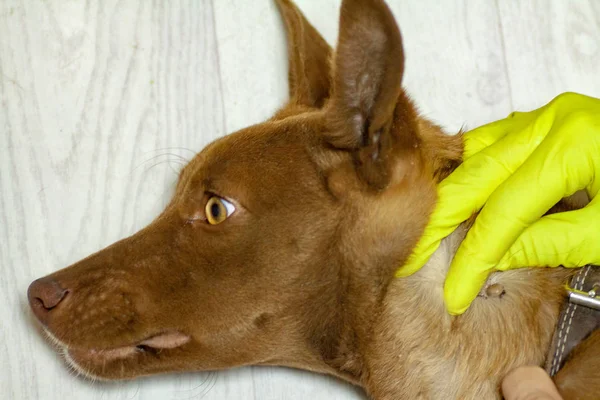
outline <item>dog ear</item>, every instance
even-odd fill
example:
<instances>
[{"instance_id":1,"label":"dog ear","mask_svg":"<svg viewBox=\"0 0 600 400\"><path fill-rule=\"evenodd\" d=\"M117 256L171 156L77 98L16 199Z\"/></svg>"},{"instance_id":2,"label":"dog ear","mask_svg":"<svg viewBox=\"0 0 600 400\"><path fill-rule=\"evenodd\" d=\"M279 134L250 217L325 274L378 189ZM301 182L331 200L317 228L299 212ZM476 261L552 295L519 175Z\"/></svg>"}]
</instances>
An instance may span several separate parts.
<instances>
[{"instance_id":1,"label":"dog ear","mask_svg":"<svg viewBox=\"0 0 600 400\"><path fill-rule=\"evenodd\" d=\"M289 105L296 106L322 107L330 92L331 82L329 61L331 56L331 48L311 24L306 19L299 9L289 0L276 0L285 24L288 40L289 76L289 84L290 100Z\"/></svg>"},{"instance_id":2,"label":"dog ear","mask_svg":"<svg viewBox=\"0 0 600 400\"><path fill-rule=\"evenodd\" d=\"M394 159L401 153L414 150L418 145L416 130L416 112L401 88L404 65L404 57L401 36L392 13L383 0L344 0L341 9L339 38L333 65L333 91L327 113L330 130L326 135L328 142L335 147L352 151L359 174L368 184L378 189L384 188L389 182Z\"/></svg>"}]
</instances>

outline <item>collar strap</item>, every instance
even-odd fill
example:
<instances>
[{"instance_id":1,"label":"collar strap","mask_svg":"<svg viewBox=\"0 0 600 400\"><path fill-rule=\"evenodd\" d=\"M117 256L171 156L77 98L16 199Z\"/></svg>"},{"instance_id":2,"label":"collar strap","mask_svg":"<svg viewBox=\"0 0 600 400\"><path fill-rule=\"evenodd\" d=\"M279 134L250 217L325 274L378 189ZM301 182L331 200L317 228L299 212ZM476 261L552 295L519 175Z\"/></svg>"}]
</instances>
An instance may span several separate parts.
<instances>
[{"instance_id":1,"label":"collar strap","mask_svg":"<svg viewBox=\"0 0 600 400\"><path fill-rule=\"evenodd\" d=\"M558 321L547 357L546 366L546 371L553 377L564 364L572 350L595 330L600 328L600 266L587 265L579 270L565 287L567 296Z\"/></svg>"}]
</instances>

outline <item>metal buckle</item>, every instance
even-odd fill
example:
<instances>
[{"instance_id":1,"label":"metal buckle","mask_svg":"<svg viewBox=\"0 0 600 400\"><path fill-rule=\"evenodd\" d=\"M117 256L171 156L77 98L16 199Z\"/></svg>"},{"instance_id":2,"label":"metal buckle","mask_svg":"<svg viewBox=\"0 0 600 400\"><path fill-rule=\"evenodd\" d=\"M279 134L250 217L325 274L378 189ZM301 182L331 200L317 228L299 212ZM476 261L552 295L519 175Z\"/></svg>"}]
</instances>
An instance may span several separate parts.
<instances>
[{"instance_id":1,"label":"metal buckle","mask_svg":"<svg viewBox=\"0 0 600 400\"><path fill-rule=\"evenodd\" d=\"M565 289L567 290L569 302L579 305L597 310L600 310L600 283L596 283L590 291L587 292L575 289L566 284Z\"/></svg>"}]
</instances>

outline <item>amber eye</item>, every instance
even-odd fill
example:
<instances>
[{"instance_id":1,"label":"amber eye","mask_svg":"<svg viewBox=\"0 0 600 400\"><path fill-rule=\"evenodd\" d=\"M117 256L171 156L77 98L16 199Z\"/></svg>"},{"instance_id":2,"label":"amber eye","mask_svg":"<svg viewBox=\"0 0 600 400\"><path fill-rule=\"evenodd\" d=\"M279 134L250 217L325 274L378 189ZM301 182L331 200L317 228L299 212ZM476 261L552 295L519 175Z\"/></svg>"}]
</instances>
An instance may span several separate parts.
<instances>
[{"instance_id":1,"label":"amber eye","mask_svg":"<svg viewBox=\"0 0 600 400\"><path fill-rule=\"evenodd\" d=\"M235 211L235 207L228 201L216 196L209 197L209 199L205 207L205 211L207 220L209 224L214 225L218 224L222 222L226 219Z\"/></svg>"}]
</instances>

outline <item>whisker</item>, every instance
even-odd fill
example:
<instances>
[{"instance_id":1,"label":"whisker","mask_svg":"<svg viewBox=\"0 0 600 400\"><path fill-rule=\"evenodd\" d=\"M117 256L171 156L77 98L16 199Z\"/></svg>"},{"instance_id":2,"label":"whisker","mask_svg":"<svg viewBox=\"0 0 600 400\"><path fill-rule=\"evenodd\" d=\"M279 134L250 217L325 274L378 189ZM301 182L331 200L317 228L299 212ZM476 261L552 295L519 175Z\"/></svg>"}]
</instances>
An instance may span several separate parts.
<instances>
[{"instance_id":1,"label":"whisker","mask_svg":"<svg viewBox=\"0 0 600 400\"><path fill-rule=\"evenodd\" d=\"M217 376L216 372L212 372L212 384L210 384L207 388L201 395L199 398L203 398L204 397L213 389L216 384L217 380Z\"/></svg>"},{"instance_id":2,"label":"whisker","mask_svg":"<svg viewBox=\"0 0 600 400\"><path fill-rule=\"evenodd\" d=\"M135 172L136 170L145 164L151 161L164 156L171 156L178 157L180 161L181 160L185 161L185 163L189 163L189 160L177 154L173 153L163 153L152 157L142 162L133 168L130 172L131 173Z\"/></svg>"},{"instance_id":3,"label":"whisker","mask_svg":"<svg viewBox=\"0 0 600 400\"><path fill-rule=\"evenodd\" d=\"M169 160L168 162L171 169L173 173L177 176L179 175L179 171L187 164L177 160ZM177 171L172 167L171 162L175 162L175 163L180 165L181 168Z\"/></svg>"},{"instance_id":4,"label":"whisker","mask_svg":"<svg viewBox=\"0 0 600 400\"><path fill-rule=\"evenodd\" d=\"M189 159L186 158L179 154L170 152L165 152L167 153L162 153L156 156L166 155L178 157L180 159L185 160L183 161L189 162Z\"/></svg>"},{"instance_id":5,"label":"whisker","mask_svg":"<svg viewBox=\"0 0 600 400\"><path fill-rule=\"evenodd\" d=\"M204 378L204 379L201 380L199 384L193 387L186 389L180 389L176 390L176 393L187 394L190 392L195 392L205 386L208 382L209 385L213 376L214 372L210 372L203 374ZM186 397L189 398L197 396L193 393L191 393L190 397ZM203 389L202 389L201 393L205 390Z\"/></svg>"},{"instance_id":6,"label":"whisker","mask_svg":"<svg viewBox=\"0 0 600 400\"><path fill-rule=\"evenodd\" d=\"M144 170L144 174L151 170L153 168L159 165L172 162L179 163L182 167L186 165L180 161L176 160L163 160L154 164L148 168ZM177 175L178 173L171 167L172 171Z\"/></svg>"},{"instance_id":7,"label":"whisker","mask_svg":"<svg viewBox=\"0 0 600 400\"><path fill-rule=\"evenodd\" d=\"M135 391L129 399L133 399L138 397L138 394L140 389L140 385L138 384L136 385L136 389Z\"/></svg>"},{"instance_id":8,"label":"whisker","mask_svg":"<svg viewBox=\"0 0 600 400\"><path fill-rule=\"evenodd\" d=\"M192 150L188 148L182 147L167 147L163 148L159 148L154 150L151 150L143 153L146 154L152 152L160 151L165 150L184 150L189 152L195 155L197 152Z\"/></svg>"}]
</instances>

